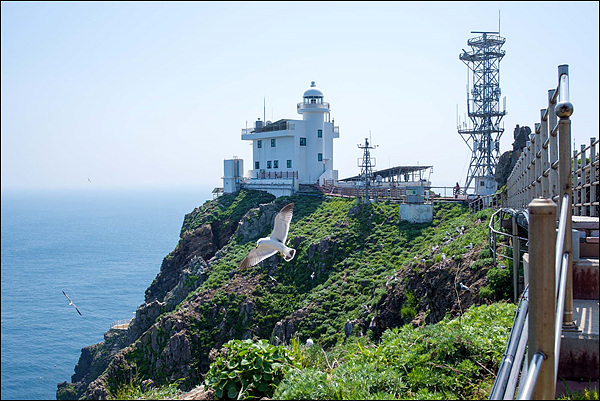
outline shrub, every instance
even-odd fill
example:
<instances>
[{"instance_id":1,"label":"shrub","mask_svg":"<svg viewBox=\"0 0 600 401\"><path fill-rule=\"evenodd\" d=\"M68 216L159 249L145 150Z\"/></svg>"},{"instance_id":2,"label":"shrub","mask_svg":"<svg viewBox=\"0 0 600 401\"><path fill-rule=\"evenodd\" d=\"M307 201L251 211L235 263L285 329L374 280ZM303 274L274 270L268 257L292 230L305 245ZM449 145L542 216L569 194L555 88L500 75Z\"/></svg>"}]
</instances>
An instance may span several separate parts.
<instances>
[{"instance_id":1,"label":"shrub","mask_svg":"<svg viewBox=\"0 0 600 401\"><path fill-rule=\"evenodd\" d=\"M493 268L488 271L487 275L489 283L489 287L493 292L497 299L502 299L509 298L512 290L512 273L510 269L502 268Z\"/></svg>"},{"instance_id":2,"label":"shrub","mask_svg":"<svg viewBox=\"0 0 600 401\"><path fill-rule=\"evenodd\" d=\"M487 299L492 299L494 296L494 291L489 288L489 286L484 286L479 289L479 293L480 297Z\"/></svg>"},{"instance_id":3,"label":"shrub","mask_svg":"<svg viewBox=\"0 0 600 401\"><path fill-rule=\"evenodd\" d=\"M293 364L294 359L286 348L269 344L265 339L255 342L251 340L231 340L225 345L210 367L205 378L206 385L214 389L216 398L233 398L237 399L271 397L275 389L287 371Z\"/></svg>"}]
</instances>

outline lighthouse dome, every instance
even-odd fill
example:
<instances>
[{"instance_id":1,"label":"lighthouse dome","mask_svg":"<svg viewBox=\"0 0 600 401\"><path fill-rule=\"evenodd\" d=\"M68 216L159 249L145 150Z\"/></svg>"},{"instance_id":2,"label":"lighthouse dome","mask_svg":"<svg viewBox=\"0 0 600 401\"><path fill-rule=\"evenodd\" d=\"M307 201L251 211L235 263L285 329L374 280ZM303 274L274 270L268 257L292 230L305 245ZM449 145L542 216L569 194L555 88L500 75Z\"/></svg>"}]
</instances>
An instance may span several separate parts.
<instances>
[{"instance_id":1,"label":"lighthouse dome","mask_svg":"<svg viewBox=\"0 0 600 401\"><path fill-rule=\"evenodd\" d=\"M311 81L311 86L304 92L303 97L308 97L312 98L319 97L323 97L323 92L316 86L315 81Z\"/></svg>"}]
</instances>

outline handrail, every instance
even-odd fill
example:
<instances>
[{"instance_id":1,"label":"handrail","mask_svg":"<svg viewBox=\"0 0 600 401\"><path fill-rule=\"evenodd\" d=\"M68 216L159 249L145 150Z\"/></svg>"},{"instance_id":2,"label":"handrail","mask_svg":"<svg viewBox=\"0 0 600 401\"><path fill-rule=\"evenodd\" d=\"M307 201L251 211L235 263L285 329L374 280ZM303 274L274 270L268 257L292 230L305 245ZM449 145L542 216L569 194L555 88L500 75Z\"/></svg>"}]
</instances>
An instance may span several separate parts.
<instances>
[{"instance_id":1,"label":"handrail","mask_svg":"<svg viewBox=\"0 0 600 401\"><path fill-rule=\"evenodd\" d=\"M569 260L569 253L563 253L562 262L560 266L561 273L560 274L559 292L557 298L557 303L555 323L555 345L554 349L555 355L555 368L554 366L555 377L557 377L559 360L558 355L560 355L561 335L563 324L565 296L567 277L567 268Z\"/></svg>"},{"instance_id":2,"label":"handrail","mask_svg":"<svg viewBox=\"0 0 600 401\"><path fill-rule=\"evenodd\" d=\"M504 399L505 393L509 393L507 387L510 377L513 376L513 370L518 370L522 361L524 352L519 355L519 346L521 343L521 335L525 326L528 310L528 299L529 289L527 285L521 297L518 308L515 312L515 317L505 352L497 374L497 377L492 388L489 398L491 400L500 399ZM511 393L514 395L514 388Z\"/></svg>"},{"instance_id":3,"label":"handrail","mask_svg":"<svg viewBox=\"0 0 600 401\"><path fill-rule=\"evenodd\" d=\"M540 371L542 364L544 360L544 355L540 352L536 352L533 356L529 365L528 372L523 385L519 389L517 396L517 400L530 400L534 389L536 381Z\"/></svg>"},{"instance_id":4,"label":"handrail","mask_svg":"<svg viewBox=\"0 0 600 401\"><path fill-rule=\"evenodd\" d=\"M599 164L596 149L599 141L591 137L589 146L581 146L581 152L574 151L571 158L571 116L573 107L569 100L568 65L558 66L559 81L556 89L548 91L548 108L540 111L540 123L535 125L535 132L527 143L508 179L506 193L506 207L529 210L530 221L528 235L531 253L527 266L531 287L527 286L531 316L522 317L520 308L509 338L506 351L489 399L513 399L517 374L507 374L508 366L514 367L515 361L511 360L513 351L519 356L519 349L527 340L531 363L523 365L517 398L522 399L553 397L558 370L562 329L575 327L572 318L572 225L571 218L572 214L598 215L599 204L595 200L598 188L597 169ZM489 226L491 244L496 258L496 234L511 235L494 230L494 220L504 209L500 210L492 215ZM543 323L554 320L552 330L546 329ZM528 320L528 331L519 326L523 320ZM551 361L552 367L542 364L545 359ZM556 217L556 205L556 201L561 210ZM589 162L585 155L589 149ZM554 292L548 291L547 287L554 288ZM554 254L548 254L550 248Z\"/></svg>"},{"instance_id":5,"label":"handrail","mask_svg":"<svg viewBox=\"0 0 600 401\"><path fill-rule=\"evenodd\" d=\"M560 273L559 269L561 265L561 261L565 248L566 226L568 210L567 205L569 205L569 195L564 195L562 199L560 213L559 222L559 226L557 232L556 245L555 264L556 272L555 291L558 295L559 285L559 277Z\"/></svg>"}]
</instances>

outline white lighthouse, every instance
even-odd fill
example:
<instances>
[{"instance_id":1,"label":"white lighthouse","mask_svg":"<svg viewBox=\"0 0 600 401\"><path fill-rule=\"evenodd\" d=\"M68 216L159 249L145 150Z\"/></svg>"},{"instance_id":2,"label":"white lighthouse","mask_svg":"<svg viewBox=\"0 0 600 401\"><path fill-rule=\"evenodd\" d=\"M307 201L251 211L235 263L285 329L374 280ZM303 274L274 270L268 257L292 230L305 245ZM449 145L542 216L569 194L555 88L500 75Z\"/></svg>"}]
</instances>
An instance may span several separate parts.
<instances>
[{"instance_id":1,"label":"white lighthouse","mask_svg":"<svg viewBox=\"0 0 600 401\"><path fill-rule=\"evenodd\" d=\"M310 87L303 93L302 102L297 104L297 112L302 116L302 120L282 119L274 122L258 120L253 128L242 129L242 140L252 141L252 159L251 168L238 186L248 188L265 190L277 196L288 195L297 190L300 184L315 184L322 185L326 182L336 182L338 178L338 171L333 169L333 139L339 138L339 129L330 120L330 104L324 101L323 93L312 80ZM231 191L231 186L229 186L225 192Z\"/></svg>"}]
</instances>

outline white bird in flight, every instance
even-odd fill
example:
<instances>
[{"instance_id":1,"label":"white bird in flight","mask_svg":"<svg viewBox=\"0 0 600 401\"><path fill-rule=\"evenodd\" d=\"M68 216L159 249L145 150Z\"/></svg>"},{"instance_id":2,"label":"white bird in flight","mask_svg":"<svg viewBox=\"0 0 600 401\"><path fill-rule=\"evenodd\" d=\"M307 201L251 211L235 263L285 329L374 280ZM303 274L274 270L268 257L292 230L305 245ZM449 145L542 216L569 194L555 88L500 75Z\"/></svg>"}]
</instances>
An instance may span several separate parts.
<instances>
[{"instance_id":1,"label":"white bird in flight","mask_svg":"<svg viewBox=\"0 0 600 401\"><path fill-rule=\"evenodd\" d=\"M62 292L69 301L69 305L73 306L79 314L80 315L82 315L80 311L77 307L72 301L67 294L63 291Z\"/></svg>"},{"instance_id":2,"label":"white bird in flight","mask_svg":"<svg viewBox=\"0 0 600 401\"><path fill-rule=\"evenodd\" d=\"M257 241L255 249L251 250L238 266L241 269L253 266L278 252L282 255L285 261L291 261L294 257L297 250L287 247L285 244L293 212L294 203L290 203L282 208L276 216L272 233L269 237L261 238Z\"/></svg>"}]
</instances>

